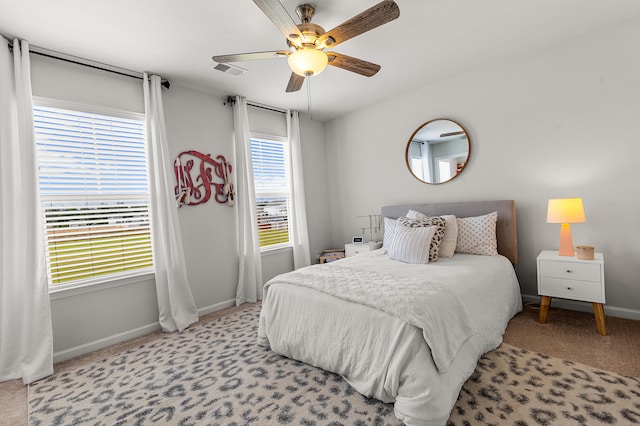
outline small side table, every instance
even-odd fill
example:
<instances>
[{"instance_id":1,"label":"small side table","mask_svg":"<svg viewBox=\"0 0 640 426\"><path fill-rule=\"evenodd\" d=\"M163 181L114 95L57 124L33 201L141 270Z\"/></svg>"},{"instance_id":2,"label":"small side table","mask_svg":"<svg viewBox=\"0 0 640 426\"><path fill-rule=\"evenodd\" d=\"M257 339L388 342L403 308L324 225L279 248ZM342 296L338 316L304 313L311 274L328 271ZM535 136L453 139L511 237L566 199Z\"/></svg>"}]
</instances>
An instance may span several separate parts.
<instances>
[{"instance_id":1,"label":"small side table","mask_svg":"<svg viewBox=\"0 0 640 426\"><path fill-rule=\"evenodd\" d=\"M319 263L322 264L328 263L345 258L345 254L344 249L326 249L323 253L319 258Z\"/></svg>"},{"instance_id":2,"label":"small side table","mask_svg":"<svg viewBox=\"0 0 640 426\"><path fill-rule=\"evenodd\" d=\"M540 253L537 258L537 270L538 292L541 297L541 303L539 317L539 323L546 323L547 316L552 297L556 297L575 300L591 302L596 322L598 333L603 336L607 336L605 321L605 317L603 305L605 301L604 260L602 253L595 253L594 260L583 260L567 256L559 256L557 251L545 250Z\"/></svg>"}]
</instances>

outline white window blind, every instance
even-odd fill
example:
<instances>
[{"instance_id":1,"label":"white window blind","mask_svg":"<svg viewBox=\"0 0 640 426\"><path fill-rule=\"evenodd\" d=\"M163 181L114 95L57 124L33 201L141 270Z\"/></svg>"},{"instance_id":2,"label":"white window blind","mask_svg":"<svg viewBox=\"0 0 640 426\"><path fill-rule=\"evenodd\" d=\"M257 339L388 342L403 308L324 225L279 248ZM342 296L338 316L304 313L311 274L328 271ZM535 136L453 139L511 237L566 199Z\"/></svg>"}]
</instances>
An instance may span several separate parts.
<instances>
[{"instance_id":1,"label":"white window blind","mask_svg":"<svg viewBox=\"0 0 640 426\"><path fill-rule=\"evenodd\" d=\"M289 223L288 219L290 202L289 175L289 161L285 141L251 138L251 149L256 196L258 229L260 248L272 248L290 244Z\"/></svg>"},{"instance_id":2,"label":"white window blind","mask_svg":"<svg viewBox=\"0 0 640 426\"><path fill-rule=\"evenodd\" d=\"M144 119L126 118L34 105L34 120L40 193L45 226L46 255L50 287L115 278L137 272L153 271L149 216L149 198Z\"/></svg>"}]
</instances>

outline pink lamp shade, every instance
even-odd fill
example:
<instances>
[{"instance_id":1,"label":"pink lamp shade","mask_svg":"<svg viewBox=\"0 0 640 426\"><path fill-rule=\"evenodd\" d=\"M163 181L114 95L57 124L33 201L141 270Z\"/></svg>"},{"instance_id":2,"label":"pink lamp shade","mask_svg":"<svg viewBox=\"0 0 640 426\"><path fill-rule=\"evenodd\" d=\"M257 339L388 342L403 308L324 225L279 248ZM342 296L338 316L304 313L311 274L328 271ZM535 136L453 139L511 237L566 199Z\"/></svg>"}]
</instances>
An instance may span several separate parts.
<instances>
[{"instance_id":1,"label":"pink lamp shade","mask_svg":"<svg viewBox=\"0 0 640 426\"><path fill-rule=\"evenodd\" d=\"M558 255L563 256L574 256L574 249L570 227L570 223L582 223L586 221L582 200L581 198L567 198L563 199L549 199L548 203L547 218L547 223L561 223L559 251L558 249Z\"/></svg>"}]
</instances>

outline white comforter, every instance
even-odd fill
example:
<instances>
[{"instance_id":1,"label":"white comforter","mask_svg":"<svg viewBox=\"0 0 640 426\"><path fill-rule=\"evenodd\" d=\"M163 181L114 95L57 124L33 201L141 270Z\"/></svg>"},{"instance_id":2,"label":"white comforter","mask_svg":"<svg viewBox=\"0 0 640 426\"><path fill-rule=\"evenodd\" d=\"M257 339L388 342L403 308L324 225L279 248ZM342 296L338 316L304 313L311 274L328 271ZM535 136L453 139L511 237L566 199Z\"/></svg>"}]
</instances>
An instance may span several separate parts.
<instances>
[{"instance_id":1,"label":"white comforter","mask_svg":"<svg viewBox=\"0 0 640 426\"><path fill-rule=\"evenodd\" d=\"M396 416L408 425L444 425L462 386L473 371L480 355L500 345L508 320L522 309L519 287L512 265L503 257L465 255L457 254L452 258L425 265L406 264L388 259L383 248L370 253L352 257L324 266L328 268L345 266L443 284L460 300L477 332L462 344L446 373L440 373L434 363L432 354L423 336L422 330L385 312L338 298L320 291L288 283L276 277L268 283L259 323L258 340L261 345L270 346L274 352L340 374L360 393L388 402L395 402L394 409Z\"/></svg>"}]
</instances>

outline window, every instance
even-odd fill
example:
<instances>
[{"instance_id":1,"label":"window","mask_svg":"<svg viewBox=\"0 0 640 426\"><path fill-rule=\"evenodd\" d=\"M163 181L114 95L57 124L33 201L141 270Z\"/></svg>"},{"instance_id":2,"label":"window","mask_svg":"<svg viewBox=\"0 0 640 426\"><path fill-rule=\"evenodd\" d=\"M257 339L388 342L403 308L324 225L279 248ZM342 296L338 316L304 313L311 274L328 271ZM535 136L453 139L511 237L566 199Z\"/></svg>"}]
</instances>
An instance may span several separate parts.
<instances>
[{"instance_id":1,"label":"window","mask_svg":"<svg viewBox=\"0 0 640 426\"><path fill-rule=\"evenodd\" d=\"M34 109L34 124L40 194L44 219L47 268L50 288L109 280L137 273L153 271L149 216L149 200L144 117L138 114L104 115L73 110L36 105Z\"/></svg>"},{"instance_id":2,"label":"window","mask_svg":"<svg viewBox=\"0 0 640 426\"><path fill-rule=\"evenodd\" d=\"M439 173L438 177L439 181L447 181L451 179L452 177L451 169L452 163L448 160L438 160Z\"/></svg>"},{"instance_id":3,"label":"window","mask_svg":"<svg viewBox=\"0 0 640 426\"><path fill-rule=\"evenodd\" d=\"M250 141L256 197L258 230L261 250L275 248L290 245L289 221L288 220L290 208L289 165L288 147L286 139L282 139L274 137L265 138L257 137L252 137Z\"/></svg>"}]
</instances>

